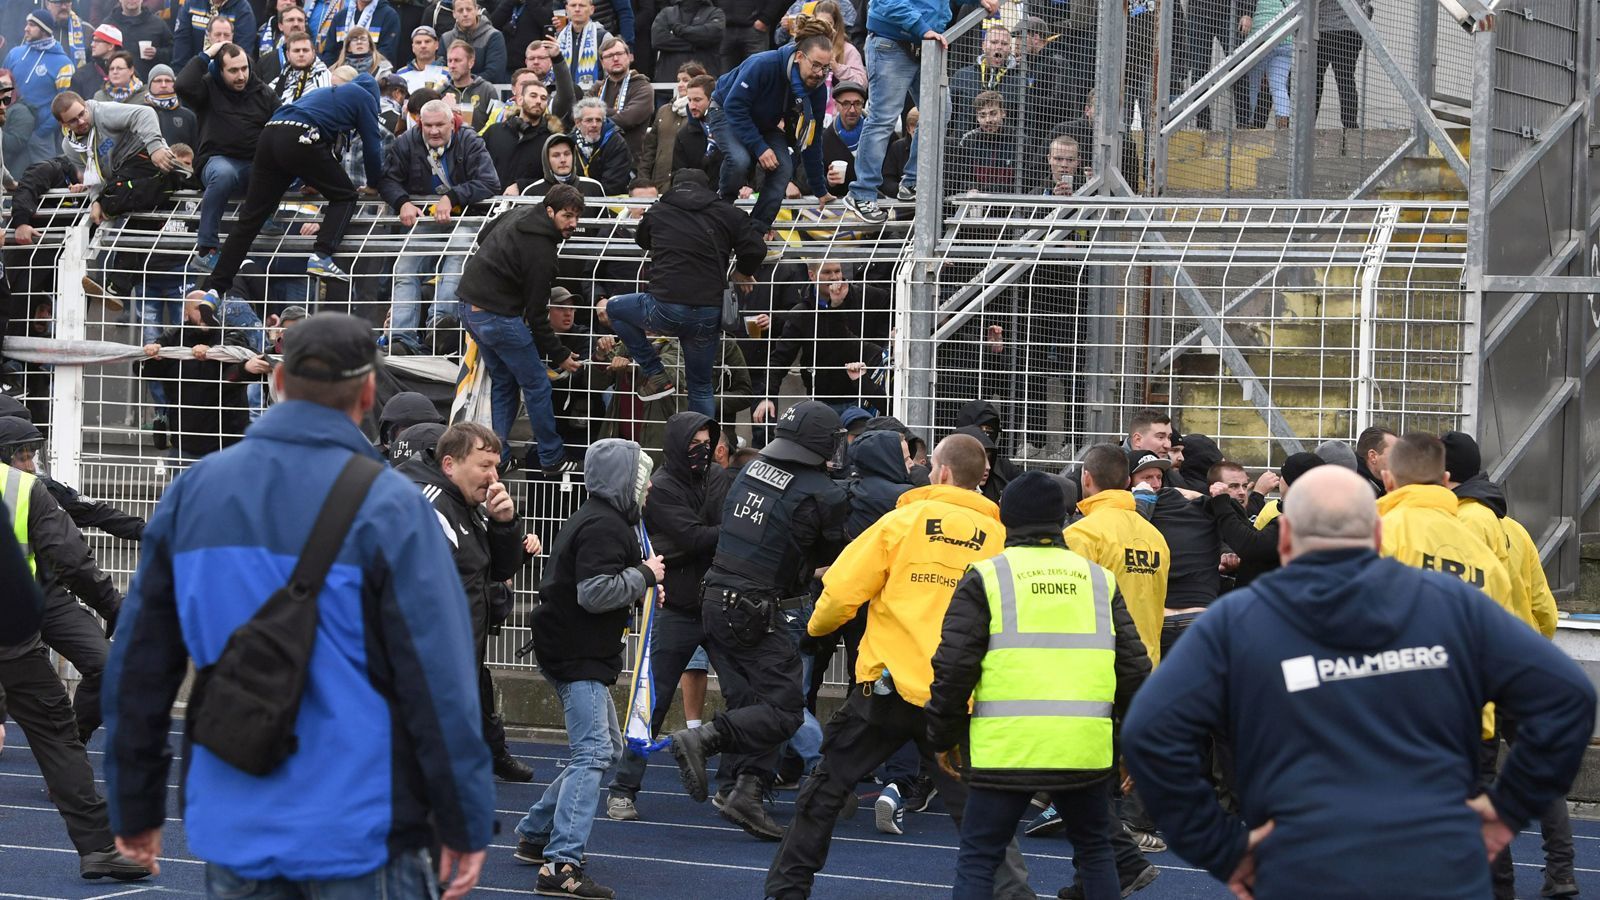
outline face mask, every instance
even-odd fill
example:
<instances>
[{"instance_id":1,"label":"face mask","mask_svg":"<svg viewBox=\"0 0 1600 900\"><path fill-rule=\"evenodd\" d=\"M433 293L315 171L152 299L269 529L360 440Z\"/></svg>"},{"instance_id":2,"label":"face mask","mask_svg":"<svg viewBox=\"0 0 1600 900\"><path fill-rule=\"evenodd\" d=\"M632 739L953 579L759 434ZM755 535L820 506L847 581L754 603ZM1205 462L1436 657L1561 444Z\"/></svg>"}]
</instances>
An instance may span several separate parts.
<instances>
[{"instance_id":1,"label":"face mask","mask_svg":"<svg viewBox=\"0 0 1600 900\"><path fill-rule=\"evenodd\" d=\"M709 443L693 445L688 448L687 457L690 470L694 473L701 474L707 471L713 455L713 446Z\"/></svg>"}]
</instances>

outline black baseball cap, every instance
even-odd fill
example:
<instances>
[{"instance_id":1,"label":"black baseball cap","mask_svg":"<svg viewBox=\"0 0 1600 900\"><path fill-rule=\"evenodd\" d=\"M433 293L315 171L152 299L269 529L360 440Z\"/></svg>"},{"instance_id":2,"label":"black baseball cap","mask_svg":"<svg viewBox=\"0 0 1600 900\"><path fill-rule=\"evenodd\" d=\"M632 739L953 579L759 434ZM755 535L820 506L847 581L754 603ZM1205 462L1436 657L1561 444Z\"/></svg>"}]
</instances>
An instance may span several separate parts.
<instances>
[{"instance_id":1,"label":"black baseball cap","mask_svg":"<svg viewBox=\"0 0 1600 900\"><path fill-rule=\"evenodd\" d=\"M1171 469L1172 464L1170 460L1159 456L1151 451L1143 450L1128 450L1130 465L1130 476L1144 469L1151 468L1158 468L1164 471Z\"/></svg>"},{"instance_id":2,"label":"black baseball cap","mask_svg":"<svg viewBox=\"0 0 1600 900\"><path fill-rule=\"evenodd\" d=\"M287 374L318 381L335 382L358 377L373 371L377 364L377 349L370 324L365 320L343 313L319 313L305 319L295 327L286 331L283 338L284 364Z\"/></svg>"}]
</instances>

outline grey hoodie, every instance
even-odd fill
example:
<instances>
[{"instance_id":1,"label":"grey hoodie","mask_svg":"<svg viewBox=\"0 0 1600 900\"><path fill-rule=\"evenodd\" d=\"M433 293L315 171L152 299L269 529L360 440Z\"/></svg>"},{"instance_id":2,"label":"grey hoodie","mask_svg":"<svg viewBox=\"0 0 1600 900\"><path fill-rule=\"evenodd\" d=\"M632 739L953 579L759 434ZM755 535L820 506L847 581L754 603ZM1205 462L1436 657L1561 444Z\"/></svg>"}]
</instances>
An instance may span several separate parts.
<instances>
[{"instance_id":1,"label":"grey hoodie","mask_svg":"<svg viewBox=\"0 0 1600 900\"><path fill-rule=\"evenodd\" d=\"M90 186L90 197L97 197L116 172L128 161L142 152L153 153L168 146L160 131L160 123L154 109L146 106L105 101L87 100L86 104L92 116L93 126L83 145L75 146L76 141L64 141L64 153L75 168L81 171L86 169L89 161L86 151L98 142L109 139L114 143L110 153L110 168L100 172L101 182Z\"/></svg>"},{"instance_id":2,"label":"grey hoodie","mask_svg":"<svg viewBox=\"0 0 1600 900\"><path fill-rule=\"evenodd\" d=\"M636 525L640 520L653 463L636 442L623 439L611 438L597 441L586 452L584 470L585 485L592 498L598 499L619 512L630 525ZM591 576L577 584L577 602L587 612L597 614L623 608L639 599L649 585L643 572L636 568L628 568L614 574Z\"/></svg>"}]
</instances>

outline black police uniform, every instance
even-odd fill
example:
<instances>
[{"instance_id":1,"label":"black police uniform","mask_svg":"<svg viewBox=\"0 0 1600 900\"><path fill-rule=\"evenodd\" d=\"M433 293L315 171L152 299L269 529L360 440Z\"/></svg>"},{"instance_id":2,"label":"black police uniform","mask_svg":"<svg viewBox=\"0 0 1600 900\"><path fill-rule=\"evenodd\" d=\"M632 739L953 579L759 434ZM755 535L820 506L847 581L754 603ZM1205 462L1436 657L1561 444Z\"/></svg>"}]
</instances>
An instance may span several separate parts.
<instances>
[{"instance_id":1,"label":"black police uniform","mask_svg":"<svg viewBox=\"0 0 1600 900\"><path fill-rule=\"evenodd\" d=\"M781 745L791 738L803 721L804 697L801 662L781 610L803 603L813 568L831 559L844 544L848 504L843 489L826 474L826 465L843 441L839 415L823 403L808 401L790 408L777 423L777 438L763 449L761 458L747 465L729 488L716 553L704 581L702 613L710 659L720 676L730 672L737 678L725 681L727 710L709 724L673 734L673 749L692 798L705 800L704 756L727 751L719 769L735 774L734 794L722 806L723 815L757 836L775 839L781 835L760 810L760 792L772 778Z\"/></svg>"}]
</instances>

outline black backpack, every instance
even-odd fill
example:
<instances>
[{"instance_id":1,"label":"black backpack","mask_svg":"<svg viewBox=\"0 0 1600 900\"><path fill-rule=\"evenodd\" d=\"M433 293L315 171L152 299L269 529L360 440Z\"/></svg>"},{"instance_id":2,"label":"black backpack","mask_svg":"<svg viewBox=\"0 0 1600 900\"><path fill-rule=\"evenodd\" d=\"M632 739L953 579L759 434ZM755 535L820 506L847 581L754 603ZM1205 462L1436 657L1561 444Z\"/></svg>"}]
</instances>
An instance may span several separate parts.
<instances>
[{"instance_id":1,"label":"black backpack","mask_svg":"<svg viewBox=\"0 0 1600 900\"><path fill-rule=\"evenodd\" d=\"M231 634L218 660L197 672L187 711L187 739L211 751L227 764L258 777L271 773L299 748L295 728L313 651L319 617L317 598L369 488L385 467L377 461L356 453L344 466L322 506L287 584L273 593L252 618Z\"/></svg>"}]
</instances>

